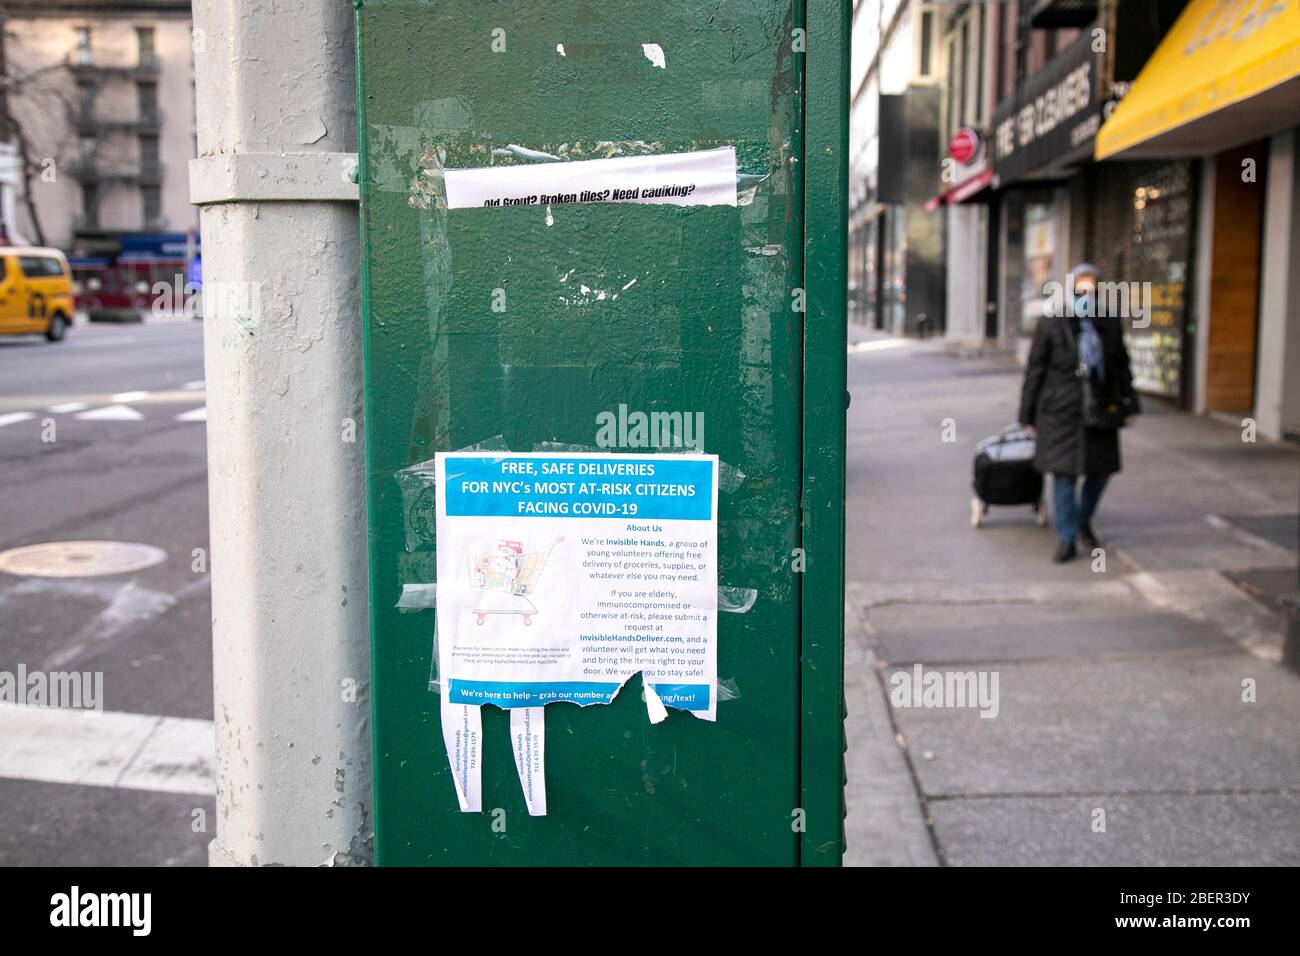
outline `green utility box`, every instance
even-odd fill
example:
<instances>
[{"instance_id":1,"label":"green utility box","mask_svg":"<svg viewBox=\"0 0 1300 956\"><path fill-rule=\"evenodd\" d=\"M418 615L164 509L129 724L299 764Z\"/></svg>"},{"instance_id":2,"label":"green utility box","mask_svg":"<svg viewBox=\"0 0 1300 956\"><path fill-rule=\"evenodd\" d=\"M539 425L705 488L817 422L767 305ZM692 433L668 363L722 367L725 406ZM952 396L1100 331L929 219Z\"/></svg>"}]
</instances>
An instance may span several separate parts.
<instances>
[{"instance_id":1,"label":"green utility box","mask_svg":"<svg viewBox=\"0 0 1300 956\"><path fill-rule=\"evenodd\" d=\"M448 3L420 0L359 0L357 14L376 850L380 865L540 865L838 865L843 851L843 521L846 378L845 246L849 3L845 0L672 0L655 4L590 0ZM715 721L671 707L657 724L646 715L650 687L634 675L609 702L544 706L546 815L529 815L512 746L512 716L496 705L480 707L481 811L463 813L439 711L449 684L435 664L449 567L459 577L467 562L437 554L441 501L434 456L466 449L509 455L578 449L624 463L671 453L716 464L716 702ZM573 587L556 571L537 571L523 533L500 533L500 554L467 563L480 584L503 562L524 582L511 597L547 612L542 587ZM548 622L520 617L509 622L523 642ZM540 552L577 546L572 533L536 543ZM487 634L500 623L482 611L466 633ZM657 414L672 430L636 428Z\"/></svg>"}]
</instances>

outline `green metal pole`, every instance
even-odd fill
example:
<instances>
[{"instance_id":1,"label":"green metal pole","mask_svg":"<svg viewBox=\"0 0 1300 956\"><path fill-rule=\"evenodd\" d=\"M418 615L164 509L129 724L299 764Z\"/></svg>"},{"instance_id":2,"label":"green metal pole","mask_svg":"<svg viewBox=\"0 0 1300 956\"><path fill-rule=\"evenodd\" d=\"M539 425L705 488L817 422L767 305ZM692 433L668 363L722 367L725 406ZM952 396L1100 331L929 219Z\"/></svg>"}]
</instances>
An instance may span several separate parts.
<instances>
[{"instance_id":1,"label":"green metal pole","mask_svg":"<svg viewBox=\"0 0 1300 956\"><path fill-rule=\"evenodd\" d=\"M844 847L844 720L843 641L845 445L847 383L846 252L850 5L842 0L809 0L807 7L807 50L805 58L805 220L804 261L807 302L804 330L802 530L806 561L801 597L801 753L800 786L806 825L799 848L801 865L840 865Z\"/></svg>"}]
</instances>

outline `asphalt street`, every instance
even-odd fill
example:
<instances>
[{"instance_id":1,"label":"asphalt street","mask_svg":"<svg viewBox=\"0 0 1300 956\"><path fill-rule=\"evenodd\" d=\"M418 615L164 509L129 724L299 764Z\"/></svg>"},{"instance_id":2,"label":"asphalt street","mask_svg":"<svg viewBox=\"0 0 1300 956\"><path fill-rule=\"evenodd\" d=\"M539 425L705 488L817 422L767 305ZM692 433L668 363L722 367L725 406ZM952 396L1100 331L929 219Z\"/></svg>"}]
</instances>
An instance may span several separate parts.
<instances>
[{"instance_id":1,"label":"asphalt street","mask_svg":"<svg viewBox=\"0 0 1300 956\"><path fill-rule=\"evenodd\" d=\"M61 344L34 337L0 339L0 554L22 546L71 541L125 542L162 549L156 564L126 573L94 574L99 566L74 546L71 561L86 561L85 573L69 576L0 572L0 672L39 671L102 675L102 714L61 713L10 703L0 706L0 864L204 865L213 829L211 646L202 331L198 321L172 320L136 325L76 325Z\"/></svg>"}]
</instances>

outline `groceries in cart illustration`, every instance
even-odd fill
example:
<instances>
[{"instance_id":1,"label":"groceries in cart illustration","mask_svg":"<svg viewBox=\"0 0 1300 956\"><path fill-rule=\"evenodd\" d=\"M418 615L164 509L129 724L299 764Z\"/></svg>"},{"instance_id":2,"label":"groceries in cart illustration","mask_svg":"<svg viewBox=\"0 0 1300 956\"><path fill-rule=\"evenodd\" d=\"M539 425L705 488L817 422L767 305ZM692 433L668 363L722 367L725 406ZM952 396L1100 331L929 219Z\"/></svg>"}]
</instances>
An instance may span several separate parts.
<instances>
[{"instance_id":1,"label":"groceries in cart illustration","mask_svg":"<svg viewBox=\"0 0 1300 956\"><path fill-rule=\"evenodd\" d=\"M471 583L483 592L474 611L477 624L483 625L488 614L514 614L522 616L524 625L531 625L532 616L540 611L527 596L533 593L550 554L565 539L561 536L555 539L545 552L525 552L520 541L502 540L495 551L481 552L468 558Z\"/></svg>"}]
</instances>

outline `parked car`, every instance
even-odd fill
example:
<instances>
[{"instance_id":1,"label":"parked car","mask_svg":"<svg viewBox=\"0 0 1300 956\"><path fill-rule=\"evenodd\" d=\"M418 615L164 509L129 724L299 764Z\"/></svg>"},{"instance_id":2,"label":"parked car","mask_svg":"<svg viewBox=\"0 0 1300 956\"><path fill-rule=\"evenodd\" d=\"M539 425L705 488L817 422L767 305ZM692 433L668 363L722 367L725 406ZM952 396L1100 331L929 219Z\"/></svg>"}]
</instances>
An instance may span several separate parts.
<instances>
[{"instance_id":1,"label":"parked car","mask_svg":"<svg viewBox=\"0 0 1300 956\"><path fill-rule=\"evenodd\" d=\"M71 272L64 254L57 249L36 247L0 247L0 334L44 334L48 340L53 342L62 340L70 324L74 309L71 285Z\"/></svg>"}]
</instances>

